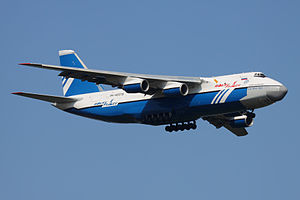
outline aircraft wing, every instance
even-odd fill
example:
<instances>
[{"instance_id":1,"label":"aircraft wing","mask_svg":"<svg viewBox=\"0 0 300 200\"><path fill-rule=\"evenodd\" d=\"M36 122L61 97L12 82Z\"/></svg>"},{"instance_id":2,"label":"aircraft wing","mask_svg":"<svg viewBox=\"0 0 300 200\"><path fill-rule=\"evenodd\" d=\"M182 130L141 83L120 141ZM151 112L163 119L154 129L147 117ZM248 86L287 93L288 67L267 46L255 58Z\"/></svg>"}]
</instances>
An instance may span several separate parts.
<instances>
[{"instance_id":1,"label":"aircraft wing","mask_svg":"<svg viewBox=\"0 0 300 200\"><path fill-rule=\"evenodd\" d=\"M248 133L246 129L244 128L233 128L229 125L225 125L223 126L237 136L246 136Z\"/></svg>"},{"instance_id":2,"label":"aircraft wing","mask_svg":"<svg viewBox=\"0 0 300 200\"><path fill-rule=\"evenodd\" d=\"M244 128L235 128L231 127L227 120L226 119L223 115L217 115L219 116L204 117L203 119L208 121L209 123L213 125L218 129L222 127L226 128L227 129L237 136L244 136L248 134L247 130Z\"/></svg>"},{"instance_id":3,"label":"aircraft wing","mask_svg":"<svg viewBox=\"0 0 300 200\"><path fill-rule=\"evenodd\" d=\"M53 70L62 72L58 76L63 76L69 78L74 78L79 79L83 81L93 82L97 84L105 84L110 85L114 87L121 87L127 82L131 80L138 79L143 79L148 81L152 89L162 89L163 85L164 85L168 82L175 82L184 83L188 85L189 87L198 86L201 84L201 79L196 77L171 76L153 75L139 74L108 71L100 70L95 70L79 68L60 66L51 65L34 63L23 63L19 64L29 66L46 69Z\"/></svg>"}]
</instances>

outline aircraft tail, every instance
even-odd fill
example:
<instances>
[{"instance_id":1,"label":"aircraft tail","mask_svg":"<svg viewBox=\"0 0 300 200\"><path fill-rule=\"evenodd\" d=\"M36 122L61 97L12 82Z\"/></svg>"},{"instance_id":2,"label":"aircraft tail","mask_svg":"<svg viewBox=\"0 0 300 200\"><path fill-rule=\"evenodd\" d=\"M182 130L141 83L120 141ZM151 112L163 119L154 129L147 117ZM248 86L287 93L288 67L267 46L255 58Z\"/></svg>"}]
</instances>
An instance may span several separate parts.
<instances>
[{"instance_id":1,"label":"aircraft tail","mask_svg":"<svg viewBox=\"0 0 300 200\"><path fill-rule=\"evenodd\" d=\"M96 92L99 92L99 87L94 83L88 82L84 82L78 79L64 77L62 78L63 94L65 96L71 96L81 94ZM80 58L78 56L73 50L60 50L59 53L60 62L61 66L65 66L79 68L87 69L87 68Z\"/></svg>"}]
</instances>

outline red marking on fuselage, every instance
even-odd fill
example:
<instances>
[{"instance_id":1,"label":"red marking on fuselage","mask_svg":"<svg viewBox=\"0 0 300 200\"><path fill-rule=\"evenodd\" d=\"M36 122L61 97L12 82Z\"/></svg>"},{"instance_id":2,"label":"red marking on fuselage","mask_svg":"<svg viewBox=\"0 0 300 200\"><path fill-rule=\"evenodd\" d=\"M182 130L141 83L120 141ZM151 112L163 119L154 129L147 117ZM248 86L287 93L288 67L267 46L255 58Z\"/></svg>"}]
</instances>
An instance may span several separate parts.
<instances>
[{"instance_id":1,"label":"red marking on fuselage","mask_svg":"<svg viewBox=\"0 0 300 200\"><path fill-rule=\"evenodd\" d=\"M215 85L215 87L223 87L227 88L236 87L240 86L242 84L237 84L237 81L236 81L232 84L228 83L224 83Z\"/></svg>"}]
</instances>

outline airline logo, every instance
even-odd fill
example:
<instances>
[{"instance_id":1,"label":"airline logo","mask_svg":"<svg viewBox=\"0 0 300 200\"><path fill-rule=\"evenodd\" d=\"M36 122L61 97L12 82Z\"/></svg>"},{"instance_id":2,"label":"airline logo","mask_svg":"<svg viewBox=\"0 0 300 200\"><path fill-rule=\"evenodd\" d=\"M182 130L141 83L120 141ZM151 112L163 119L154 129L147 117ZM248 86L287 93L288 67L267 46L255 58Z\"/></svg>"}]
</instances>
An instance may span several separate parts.
<instances>
[{"instance_id":1,"label":"airline logo","mask_svg":"<svg viewBox=\"0 0 300 200\"><path fill-rule=\"evenodd\" d=\"M112 100L98 102L93 105L98 106L102 106L102 108L107 107L117 106L118 104L118 102L116 101L113 100L115 99L110 99Z\"/></svg>"},{"instance_id":2,"label":"airline logo","mask_svg":"<svg viewBox=\"0 0 300 200\"><path fill-rule=\"evenodd\" d=\"M242 84L237 84L237 81L234 82L231 84L232 83L228 83L216 84L215 87L219 87L232 88L238 87Z\"/></svg>"}]
</instances>

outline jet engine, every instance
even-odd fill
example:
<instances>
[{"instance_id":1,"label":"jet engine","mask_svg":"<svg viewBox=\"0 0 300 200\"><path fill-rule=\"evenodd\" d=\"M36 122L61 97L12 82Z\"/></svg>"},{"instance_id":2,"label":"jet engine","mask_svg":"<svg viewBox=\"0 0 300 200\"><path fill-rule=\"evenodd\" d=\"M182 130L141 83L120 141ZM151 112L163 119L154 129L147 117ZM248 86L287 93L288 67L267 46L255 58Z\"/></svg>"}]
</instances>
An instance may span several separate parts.
<instances>
[{"instance_id":1,"label":"jet engine","mask_svg":"<svg viewBox=\"0 0 300 200\"><path fill-rule=\"evenodd\" d=\"M149 89L149 82L147 80L141 79L136 79L134 80L133 80L129 82L125 82L124 86L123 84L123 89L128 93L146 93Z\"/></svg>"},{"instance_id":2,"label":"jet engine","mask_svg":"<svg viewBox=\"0 0 300 200\"><path fill-rule=\"evenodd\" d=\"M176 83L178 82L175 83L167 84L167 86L163 88L163 94L166 96L185 96L187 95L189 91L188 86L184 83Z\"/></svg>"},{"instance_id":3,"label":"jet engine","mask_svg":"<svg viewBox=\"0 0 300 200\"><path fill-rule=\"evenodd\" d=\"M253 125L253 118L246 115L241 115L243 116L239 116L233 117L230 121L230 123L231 127L236 128L240 128L249 127Z\"/></svg>"}]
</instances>

